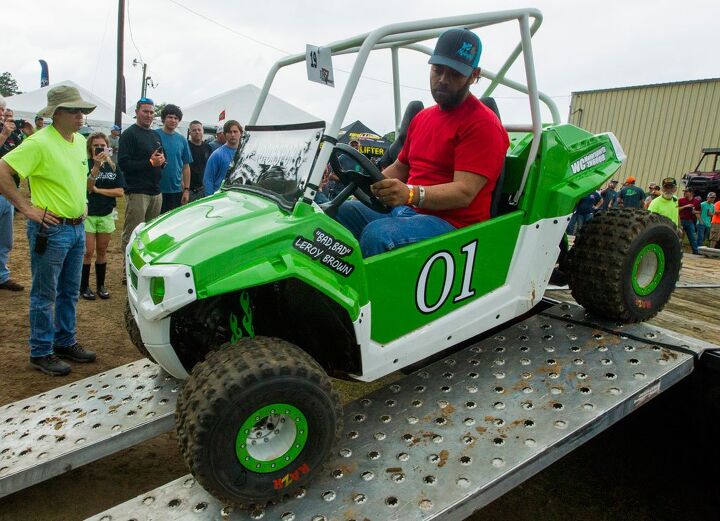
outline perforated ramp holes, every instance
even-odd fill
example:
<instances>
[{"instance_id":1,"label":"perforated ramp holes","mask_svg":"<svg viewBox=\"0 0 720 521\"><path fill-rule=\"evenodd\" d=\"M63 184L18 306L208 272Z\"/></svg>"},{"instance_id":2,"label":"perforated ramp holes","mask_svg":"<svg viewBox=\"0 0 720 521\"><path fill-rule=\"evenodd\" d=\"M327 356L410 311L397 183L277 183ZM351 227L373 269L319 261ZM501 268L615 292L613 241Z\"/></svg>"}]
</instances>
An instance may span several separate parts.
<instances>
[{"instance_id":1,"label":"perforated ramp holes","mask_svg":"<svg viewBox=\"0 0 720 521\"><path fill-rule=\"evenodd\" d=\"M398 499L394 496L390 496L385 499L385 503L388 507L393 508L397 507L399 503Z\"/></svg>"}]
</instances>

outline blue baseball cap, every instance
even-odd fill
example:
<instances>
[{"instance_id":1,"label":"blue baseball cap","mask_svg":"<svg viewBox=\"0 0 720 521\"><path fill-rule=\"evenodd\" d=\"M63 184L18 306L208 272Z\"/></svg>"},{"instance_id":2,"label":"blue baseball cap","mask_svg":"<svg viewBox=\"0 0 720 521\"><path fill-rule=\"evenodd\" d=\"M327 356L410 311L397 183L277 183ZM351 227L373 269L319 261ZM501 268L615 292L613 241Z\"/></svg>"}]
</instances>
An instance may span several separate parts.
<instances>
[{"instance_id":1,"label":"blue baseball cap","mask_svg":"<svg viewBox=\"0 0 720 521\"><path fill-rule=\"evenodd\" d=\"M120 126L118 125L113 125L111 128L111 130L116 131L120 131L122 130Z\"/></svg>"},{"instance_id":2,"label":"blue baseball cap","mask_svg":"<svg viewBox=\"0 0 720 521\"><path fill-rule=\"evenodd\" d=\"M450 29L441 34L436 45L433 53L428 63L431 64L448 66L455 70L464 76L469 77L474 69L478 66L480 57L482 50L482 45L479 37L474 33L467 29Z\"/></svg>"}]
</instances>

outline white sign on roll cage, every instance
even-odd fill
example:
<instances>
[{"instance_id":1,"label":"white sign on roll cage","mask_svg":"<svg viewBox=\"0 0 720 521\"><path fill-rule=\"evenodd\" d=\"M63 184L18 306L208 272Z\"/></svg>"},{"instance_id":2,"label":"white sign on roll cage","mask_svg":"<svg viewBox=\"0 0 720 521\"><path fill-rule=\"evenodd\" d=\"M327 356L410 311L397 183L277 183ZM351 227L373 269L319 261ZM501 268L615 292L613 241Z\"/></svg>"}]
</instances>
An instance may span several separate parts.
<instances>
[{"instance_id":1,"label":"white sign on roll cage","mask_svg":"<svg viewBox=\"0 0 720 521\"><path fill-rule=\"evenodd\" d=\"M511 204L517 204L522 195L530 168L536 157L539 146L542 127L539 104L540 100L549 108L554 125L561 122L557 107L550 97L538 91L535 72L531 39L541 24L543 16L538 9L527 8L489 13L449 17L422 21L391 24L361 35L326 45L333 55L357 53L357 58L351 71L332 121L325 131L325 135L336 139L370 52L374 50L391 49L392 69L396 131L399 125L401 110L400 103L399 62L398 49L405 48L431 55L432 49L417 43L436 38L445 30L456 27L474 29L516 20L519 24L520 41L497 73L482 69L480 74L491 81L482 96L490 96L497 86L501 84L528 95L532 123L530 127L523 126L505 127L509 129L533 132L533 139L519 189L511 199ZM301 53L278 60L269 71L248 124L255 125L276 75L280 68L307 60L306 53ZM322 147L303 196L306 201L314 198L313 186L318 186L333 147ZM523 54L527 85L510 80L505 77L508 70L521 54Z\"/></svg>"}]
</instances>

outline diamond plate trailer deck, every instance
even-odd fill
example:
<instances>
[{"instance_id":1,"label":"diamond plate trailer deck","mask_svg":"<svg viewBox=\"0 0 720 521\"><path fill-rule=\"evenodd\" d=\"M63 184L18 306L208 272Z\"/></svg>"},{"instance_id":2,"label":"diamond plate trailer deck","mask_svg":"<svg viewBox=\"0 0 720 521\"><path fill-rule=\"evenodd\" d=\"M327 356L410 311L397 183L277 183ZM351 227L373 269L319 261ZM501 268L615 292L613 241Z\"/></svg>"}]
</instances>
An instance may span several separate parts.
<instances>
[{"instance_id":1,"label":"diamond plate trailer deck","mask_svg":"<svg viewBox=\"0 0 720 521\"><path fill-rule=\"evenodd\" d=\"M398 520L427 519L462 520L609 427L692 372L696 358L715 346L644 324L625 326L599 321L591 326L582 308L568 304L559 304L463 349L345 407L343 437L325 472L295 499L250 512L233 512L204 491L190 474L93 517L93 521L169 519L249 519L330 521L335 520L387 519Z\"/></svg>"},{"instance_id":2,"label":"diamond plate trailer deck","mask_svg":"<svg viewBox=\"0 0 720 521\"><path fill-rule=\"evenodd\" d=\"M0 498L156 436L173 428L176 395L181 383L161 371L159 367L143 359L17 402L0 406Z\"/></svg>"}]
</instances>

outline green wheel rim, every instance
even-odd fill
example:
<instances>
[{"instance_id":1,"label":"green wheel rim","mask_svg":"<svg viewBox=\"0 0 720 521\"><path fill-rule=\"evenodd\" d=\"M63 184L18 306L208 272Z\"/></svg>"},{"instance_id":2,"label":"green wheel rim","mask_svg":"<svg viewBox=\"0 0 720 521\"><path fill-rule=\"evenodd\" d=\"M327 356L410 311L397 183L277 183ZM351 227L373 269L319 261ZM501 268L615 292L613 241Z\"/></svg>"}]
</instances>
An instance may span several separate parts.
<instances>
[{"instance_id":1,"label":"green wheel rim","mask_svg":"<svg viewBox=\"0 0 720 521\"><path fill-rule=\"evenodd\" d=\"M238 431L236 438L236 455L240 463L249 470L259 473L268 473L283 469L294 462L305 446L308 435L308 423L303 413L297 408L288 404L277 403L264 406L250 414Z\"/></svg>"},{"instance_id":2,"label":"green wheel rim","mask_svg":"<svg viewBox=\"0 0 720 521\"><path fill-rule=\"evenodd\" d=\"M632 271L632 285L635 293L641 296L645 296L653 292L657 287L662 279L665 269L665 256L661 247L655 243L651 243L642 248L634 260Z\"/></svg>"}]
</instances>

